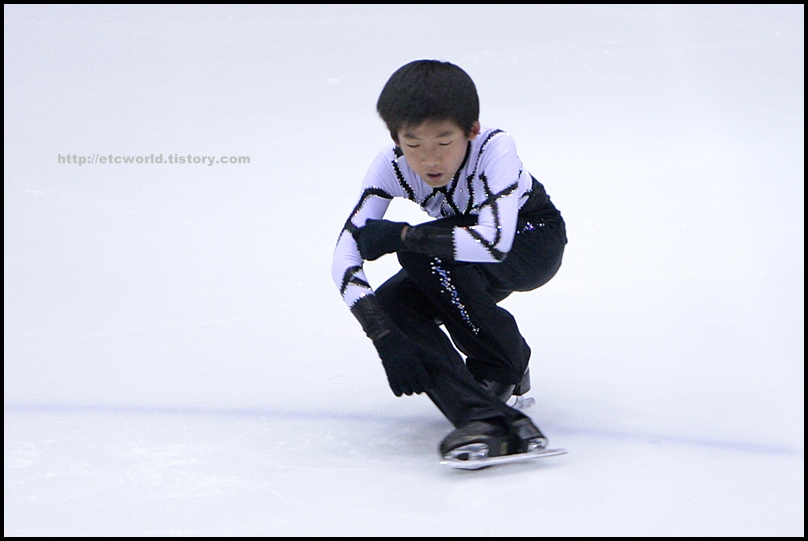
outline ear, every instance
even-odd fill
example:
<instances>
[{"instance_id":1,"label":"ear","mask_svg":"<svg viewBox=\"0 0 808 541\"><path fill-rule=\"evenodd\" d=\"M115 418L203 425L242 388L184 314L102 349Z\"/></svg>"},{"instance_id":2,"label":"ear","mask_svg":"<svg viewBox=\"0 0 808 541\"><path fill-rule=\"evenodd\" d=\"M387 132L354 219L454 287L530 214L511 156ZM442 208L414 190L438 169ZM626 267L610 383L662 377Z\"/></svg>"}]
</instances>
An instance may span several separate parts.
<instances>
[{"instance_id":1,"label":"ear","mask_svg":"<svg viewBox=\"0 0 808 541\"><path fill-rule=\"evenodd\" d=\"M479 121L475 121L472 126L471 130L468 136L468 140L470 141L476 138L477 135L479 135L481 128Z\"/></svg>"}]
</instances>

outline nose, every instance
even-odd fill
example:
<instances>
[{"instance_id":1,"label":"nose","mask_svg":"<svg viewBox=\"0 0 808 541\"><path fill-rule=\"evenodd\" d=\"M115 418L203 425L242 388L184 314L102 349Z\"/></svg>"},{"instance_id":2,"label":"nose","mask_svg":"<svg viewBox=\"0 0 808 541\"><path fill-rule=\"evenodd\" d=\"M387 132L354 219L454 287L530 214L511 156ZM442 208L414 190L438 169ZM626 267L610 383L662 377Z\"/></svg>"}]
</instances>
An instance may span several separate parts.
<instances>
[{"instance_id":1,"label":"nose","mask_svg":"<svg viewBox=\"0 0 808 541\"><path fill-rule=\"evenodd\" d=\"M440 163L440 159L439 155L435 152L425 152L421 158L421 163L426 167L437 167Z\"/></svg>"}]
</instances>

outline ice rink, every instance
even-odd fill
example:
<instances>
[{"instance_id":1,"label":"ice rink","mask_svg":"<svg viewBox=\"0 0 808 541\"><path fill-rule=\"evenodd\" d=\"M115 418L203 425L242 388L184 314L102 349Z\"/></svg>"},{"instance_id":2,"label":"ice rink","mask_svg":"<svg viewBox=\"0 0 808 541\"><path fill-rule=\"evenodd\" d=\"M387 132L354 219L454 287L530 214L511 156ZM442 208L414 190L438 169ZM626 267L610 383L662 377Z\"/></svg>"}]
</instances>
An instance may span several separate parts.
<instances>
[{"instance_id":1,"label":"ice rink","mask_svg":"<svg viewBox=\"0 0 808 541\"><path fill-rule=\"evenodd\" d=\"M386 5L154 6L4 6L4 536L804 536L804 6L688 6ZM391 140L374 108L381 88L396 68L419 57L452 61L468 71L478 86L483 124L511 132L526 168L543 183L567 221L569 242L561 272L545 287L504 300L535 352L531 364L535 405L525 410L566 456L472 472L441 467L436 447L452 427L425 396L395 398L374 350L330 279L331 254L371 160ZM396 200L388 217L419 223L429 218L413 205ZM397 266L389 256L367 266L372 285L378 286ZM220 163L192 163L206 155Z\"/></svg>"}]
</instances>

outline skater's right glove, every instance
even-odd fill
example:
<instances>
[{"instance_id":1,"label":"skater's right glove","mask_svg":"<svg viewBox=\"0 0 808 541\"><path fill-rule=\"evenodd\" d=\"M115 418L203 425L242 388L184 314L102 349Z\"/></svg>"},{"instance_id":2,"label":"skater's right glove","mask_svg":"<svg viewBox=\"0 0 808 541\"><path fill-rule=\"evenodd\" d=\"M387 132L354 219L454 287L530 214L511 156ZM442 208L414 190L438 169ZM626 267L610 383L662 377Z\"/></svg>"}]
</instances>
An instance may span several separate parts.
<instances>
[{"instance_id":1,"label":"skater's right glove","mask_svg":"<svg viewBox=\"0 0 808 541\"><path fill-rule=\"evenodd\" d=\"M418 394L430 389L432 384L432 379L426 367L430 364L437 363L439 360L436 355L403 334L398 328L394 327L388 332L373 340L386 372L391 389L396 396Z\"/></svg>"},{"instance_id":2,"label":"skater's right glove","mask_svg":"<svg viewBox=\"0 0 808 541\"><path fill-rule=\"evenodd\" d=\"M395 222L388 220L380 220L368 219L365 226L354 231L353 235L357 243L357 246L363 259L368 260L375 260L383 255L396 252L403 249L403 233L405 228L409 227L409 224L402 222Z\"/></svg>"}]
</instances>

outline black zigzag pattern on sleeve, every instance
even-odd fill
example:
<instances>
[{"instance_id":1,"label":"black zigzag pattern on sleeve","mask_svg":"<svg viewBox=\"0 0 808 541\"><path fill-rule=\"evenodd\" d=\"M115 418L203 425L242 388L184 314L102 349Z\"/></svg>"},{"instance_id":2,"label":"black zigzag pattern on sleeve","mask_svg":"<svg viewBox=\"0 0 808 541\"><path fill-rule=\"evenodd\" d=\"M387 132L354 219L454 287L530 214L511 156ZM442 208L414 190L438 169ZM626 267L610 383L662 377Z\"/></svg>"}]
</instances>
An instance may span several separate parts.
<instances>
[{"instance_id":1,"label":"black zigzag pattern on sleeve","mask_svg":"<svg viewBox=\"0 0 808 541\"><path fill-rule=\"evenodd\" d=\"M380 188L372 187L366 189L362 194L359 201L351 213L343 228L343 231L347 231L352 234L356 231L357 227L353 223L353 218L358 214L369 199L374 196L392 200L393 196Z\"/></svg>"},{"instance_id":2,"label":"black zigzag pattern on sleeve","mask_svg":"<svg viewBox=\"0 0 808 541\"><path fill-rule=\"evenodd\" d=\"M351 284L370 289L370 284L355 275L362 270L362 266L352 266L345 271L340 289L340 293L343 297L348 287Z\"/></svg>"},{"instance_id":3,"label":"black zigzag pattern on sleeve","mask_svg":"<svg viewBox=\"0 0 808 541\"><path fill-rule=\"evenodd\" d=\"M467 175L466 180L469 197L464 214L470 214L477 205L475 205L476 194L474 190L474 181L481 158L485 148L492 139L494 137L500 134L505 134L506 132L500 129L495 129L488 134L478 150L473 170ZM478 206L481 206L486 203L482 203Z\"/></svg>"},{"instance_id":4,"label":"black zigzag pattern on sleeve","mask_svg":"<svg viewBox=\"0 0 808 541\"><path fill-rule=\"evenodd\" d=\"M490 188L487 177L482 173L480 176L485 191L486 199L481 203L480 208L487 206L491 207L493 216L496 234L493 240L489 241L472 228L467 229L471 236L487 249L492 256L498 261L503 261L507 254L495 248L501 239L501 221L498 200L514 192L518 187L518 182L513 183L498 193L493 193Z\"/></svg>"}]
</instances>

